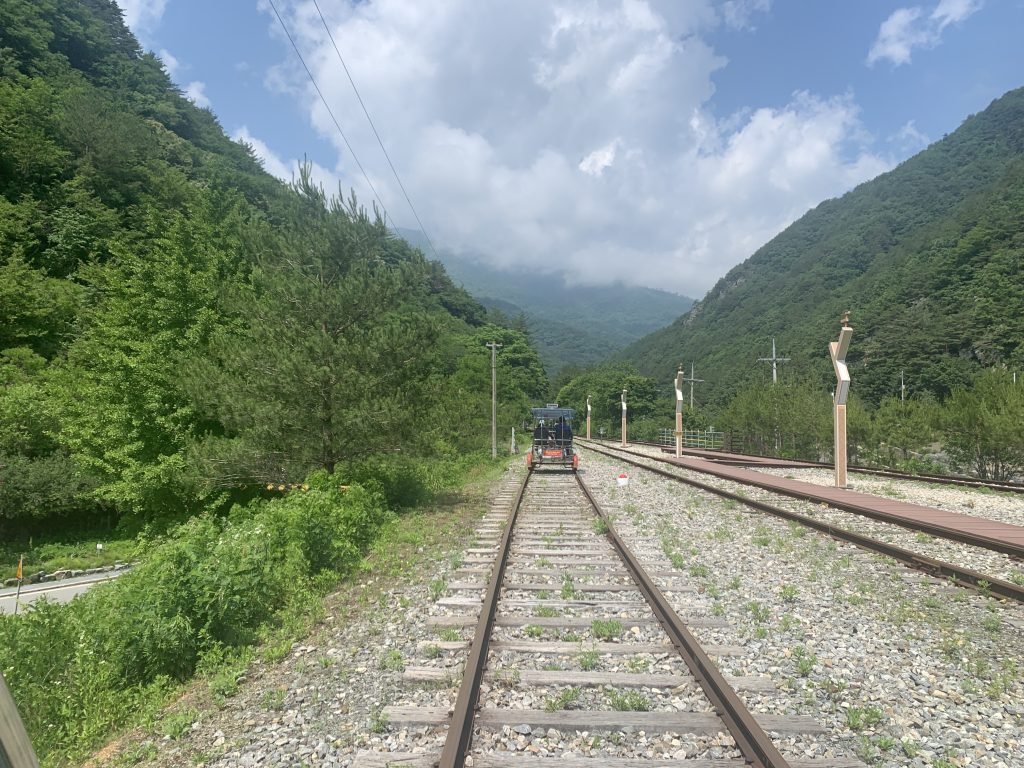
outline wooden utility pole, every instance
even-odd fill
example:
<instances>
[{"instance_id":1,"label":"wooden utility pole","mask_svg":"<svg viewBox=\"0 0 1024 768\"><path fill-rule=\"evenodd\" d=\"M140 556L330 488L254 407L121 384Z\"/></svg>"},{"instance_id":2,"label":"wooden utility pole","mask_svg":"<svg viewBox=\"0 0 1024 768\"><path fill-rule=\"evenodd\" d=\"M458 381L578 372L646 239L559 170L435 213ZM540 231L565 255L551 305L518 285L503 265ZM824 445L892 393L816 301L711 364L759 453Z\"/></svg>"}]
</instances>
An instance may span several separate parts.
<instances>
[{"instance_id":1,"label":"wooden utility pole","mask_svg":"<svg viewBox=\"0 0 1024 768\"><path fill-rule=\"evenodd\" d=\"M681 381L688 381L690 384L690 391L689 406L692 411L694 405L694 383L702 383L705 381L694 377L694 364L691 360L691 369L690 376L688 379L684 377Z\"/></svg>"},{"instance_id":2,"label":"wooden utility pole","mask_svg":"<svg viewBox=\"0 0 1024 768\"><path fill-rule=\"evenodd\" d=\"M772 341L772 356L769 358L759 358L758 361L765 362L770 362L772 365L772 370L773 384L777 383L777 363L790 361L790 358L778 357L776 353L775 339L773 336Z\"/></svg>"},{"instance_id":3,"label":"wooden utility pole","mask_svg":"<svg viewBox=\"0 0 1024 768\"><path fill-rule=\"evenodd\" d=\"M590 395L587 396L586 411L586 436L588 440L591 439L591 397Z\"/></svg>"},{"instance_id":4,"label":"wooden utility pole","mask_svg":"<svg viewBox=\"0 0 1024 768\"><path fill-rule=\"evenodd\" d=\"M849 392L850 380L846 359L853 330L849 325L849 310L842 315L842 326L838 341L829 342L829 350L837 380L837 384L834 396L834 436L835 482L836 488L847 488L847 460L846 405Z\"/></svg>"},{"instance_id":5,"label":"wooden utility pole","mask_svg":"<svg viewBox=\"0 0 1024 768\"><path fill-rule=\"evenodd\" d=\"M906 387L904 381L904 372L905 371L901 370L901 384L900 388L901 394L901 403L905 403L905 391Z\"/></svg>"},{"instance_id":6,"label":"wooden utility pole","mask_svg":"<svg viewBox=\"0 0 1024 768\"><path fill-rule=\"evenodd\" d=\"M492 396L492 459L497 457L496 400L496 351L504 345L492 341L487 343L486 346L491 349Z\"/></svg>"}]
</instances>

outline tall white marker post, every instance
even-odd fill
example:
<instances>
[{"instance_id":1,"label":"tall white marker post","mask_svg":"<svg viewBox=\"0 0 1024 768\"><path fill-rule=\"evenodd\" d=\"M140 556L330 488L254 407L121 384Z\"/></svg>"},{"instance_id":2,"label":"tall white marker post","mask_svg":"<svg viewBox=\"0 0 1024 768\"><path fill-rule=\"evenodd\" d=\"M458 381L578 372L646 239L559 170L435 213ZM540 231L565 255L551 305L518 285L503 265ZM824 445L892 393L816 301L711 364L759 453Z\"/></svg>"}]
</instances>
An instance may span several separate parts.
<instances>
[{"instance_id":1,"label":"tall white marker post","mask_svg":"<svg viewBox=\"0 0 1024 768\"><path fill-rule=\"evenodd\" d=\"M847 488L847 452L846 407L850 384L850 377L846 362L846 357L853 331L849 324L849 311L845 311L842 318L842 326L838 341L829 342L830 354L837 379L837 383L834 398L834 446L835 468L835 487L840 488Z\"/></svg>"},{"instance_id":2,"label":"tall white marker post","mask_svg":"<svg viewBox=\"0 0 1024 768\"><path fill-rule=\"evenodd\" d=\"M586 436L588 440L591 439L591 397L590 395L587 396L586 411Z\"/></svg>"},{"instance_id":3,"label":"tall white marker post","mask_svg":"<svg viewBox=\"0 0 1024 768\"><path fill-rule=\"evenodd\" d=\"M680 364L675 381L676 409L676 428L675 432L676 444L675 458L681 458L682 454L683 430L683 383L685 379L683 371L682 364Z\"/></svg>"},{"instance_id":4,"label":"tall white marker post","mask_svg":"<svg viewBox=\"0 0 1024 768\"><path fill-rule=\"evenodd\" d=\"M627 389L623 389L621 396L622 417L621 418L621 447L627 447L627 404L626 399Z\"/></svg>"}]
</instances>

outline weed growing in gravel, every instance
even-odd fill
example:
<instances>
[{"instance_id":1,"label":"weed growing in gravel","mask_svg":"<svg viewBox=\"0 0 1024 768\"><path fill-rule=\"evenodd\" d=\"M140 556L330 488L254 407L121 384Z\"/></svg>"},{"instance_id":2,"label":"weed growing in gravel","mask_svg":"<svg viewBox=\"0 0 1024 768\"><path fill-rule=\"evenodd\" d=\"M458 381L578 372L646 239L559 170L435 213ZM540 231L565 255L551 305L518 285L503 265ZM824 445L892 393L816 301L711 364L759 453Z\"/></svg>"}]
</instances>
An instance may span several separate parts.
<instances>
[{"instance_id":1,"label":"weed growing in gravel","mask_svg":"<svg viewBox=\"0 0 1024 768\"><path fill-rule=\"evenodd\" d=\"M708 535L712 540L721 541L729 541L733 540L734 536L731 528L725 525L719 525Z\"/></svg>"},{"instance_id":2,"label":"weed growing in gravel","mask_svg":"<svg viewBox=\"0 0 1024 768\"><path fill-rule=\"evenodd\" d=\"M932 537L928 534L923 532L917 532L914 537L916 542L919 543L926 544L932 541Z\"/></svg>"},{"instance_id":3,"label":"weed growing in gravel","mask_svg":"<svg viewBox=\"0 0 1024 768\"><path fill-rule=\"evenodd\" d=\"M147 763L156 759L158 752L158 746L152 741L146 741L139 744L133 745L121 752L117 759L116 765L121 766L133 766L143 763Z\"/></svg>"},{"instance_id":4,"label":"weed growing in gravel","mask_svg":"<svg viewBox=\"0 0 1024 768\"><path fill-rule=\"evenodd\" d=\"M781 599L785 602L790 603L795 602L798 592L798 588L794 585L787 585L782 586L780 593Z\"/></svg>"},{"instance_id":5,"label":"weed growing in gravel","mask_svg":"<svg viewBox=\"0 0 1024 768\"><path fill-rule=\"evenodd\" d=\"M753 635L755 639L765 639L768 635L768 631L767 627L763 626L757 626L754 630Z\"/></svg>"},{"instance_id":6,"label":"weed growing in gravel","mask_svg":"<svg viewBox=\"0 0 1024 768\"><path fill-rule=\"evenodd\" d=\"M753 543L758 546L767 547L772 543L772 536L770 530L762 524L759 524L756 528L752 537Z\"/></svg>"},{"instance_id":7,"label":"weed growing in gravel","mask_svg":"<svg viewBox=\"0 0 1024 768\"><path fill-rule=\"evenodd\" d=\"M551 534L545 534L542 538L545 545L549 548L553 546L554 542L554 536Z\"/></svg>"},{"instance_id":8,"label":"weed growing in gravel","mask_svg":"<svg viewBox=\"0 0 1024 768\"><path fill-rule=\"evenodd\" d=\"M463 564L463 556L461 553L453 554L450 560L450 566L452 570L456 570L460 569Z\"/></svg>"},{"instance_id":9,"label":"weed growing in gravel","mask_svg":"<svg viewBox=\"0 0 1024 768\"><path fill-rule=\"evenodd\" d=\"M455 642L462 639L460 630L454 627L448 627L440 630L439 635L440 640L448 642Z\"/></svg>"},{"instance_id":10,"label":"weed growing in gravel","mask_svg":"<svg viewBox=\"0 0 1024 768\"><path fill-rule=\"evenodd\" d=\"M540 638L543 634L543 628L537 625L531 625L527 625L524 629L525 634L529 637L535 639Z\"/></svg>"},{"instance_id":11,"label":"weed growing in gravel","mask_svg":"<svg viewBox=\"0 0 1024 768\"><path fill-rule=\"evenodd\" d=\"M389 719L386 712L381 708L376 708L370 713L369 727L372 733L383 733L387 731L389 723Z\"/></svg>"},{"instance_id":12,"label":"weed growing in gravel","mask_svg":"<svg viewBox=\"0 0 1024 768\"><path fill-rule=\"evenodd\" d=\"M521 674L519 668L506 668L495 671L495 681L508 687L515 687L521 682Z\"/></svg>"},{"instance_id":13,"label":"weed growing in gravel","mask_svg":"<svg viewBox=\"0 0 1024 768\"><path fill-rule=\"evenodd\" d=\"M721 617L725 615L725 609L723 605L719 602L715 602L712 606L711 610L711 614L716 617Z\"/></svg>"},{"instance_id":14,"label":"weed growing in gravel","mask_svg":"<svg viewBox=\"0 0 1024 768\"><path fill-rule=\"evenodd\" d=\"M900 743L901 748L905 756L909 758L914 758L919 754L921 747L919 743L910 739L903 739Z\"/></svg>"},{"instance_id":15,"label":"weed growing in gravel","mask_svg":"<svg viewBox=\"0 0 1024 768\"><path fill-rule=\"evenodd\" d=\"M443 653L443 649L439 646L435 644L431 644L423 647L423 654L426 659L435 659L440 657Z\"/></svg>"},{"instance_id":16,"label":"weed growing in gravel","mask_svg":"<svg viewBox=\"0 0 1024 768\"><path fill-rule=\"evenodd\" d=\"M1001 621L999 617L995 615L991 615L985 617L982 621L982 628L989 633L998 633L1001 629Z\"/></svg>"},{"instance_id":17,"label":"weed growing in gravel","mask_svg":"<svg viewBox=\"0 0 1024 768\"><path fill-rule=\"evenodd\" d=\"M1024 571L1016 571L1009 575L1009 581L1019 586L1024 586Z\"/></svg>"},{"instance_id":18,"label":"weed growing in gravel","mask_svg":"<svg viewBox=\"0 0 1024 768\"><path fill-rule=\"evenodd\" d=\"M638 691L630 690L623 693L612 691L608 693L608 702L612 709L618 711L650 711L652 707L651 701L645 695Z\"/></svg>"},{"instance_id":19,"label":"weed growing in gravel","mask_svg":"<svg viewBox=\"0 0 1024 768\"><path fill-rule=\"evenodd\" d=\"M592 633L595 638L601 640L612 640L620 636L623 630L621 622L614 620L595 619L592 623L591 628Z\"/></svg>"},{"instance_id":20,"label":"weed growing in gravel","mask_svg":"<svg viewBox=\"0 0 1024 768\"><path fill-rule=\"evenodd\" d=\"M594 532L599 535L603 535L608 533L610 529L607 521L603 518L596 518L592 525Z\"/></svg>"},{"instance_id":21,"label":"weed growing in gravel","mask_svg":"<svg viewBox=\"0 0 1024 768\"><path fill-rule=\"evenodd\" d=\"M692 564L689 569L689 574L694 577L699 578L707 577L709 574L709 570L707 566L700 564Z\"/></svg>"},{"instance_id":22,"label":"weed growing in gravel","mask_svg":"<svg viewBox=\"0 0 1024 768\"><path fill-rule=\"evenodd\" d=\"M686 560L679 552L674 552L669 555L670 562L674 568L681 570L686 567Z\"/></svg>"},{"instance_id":23,"label":"weed growing in gravel","mask_svg":"<svg viewBox=\"0 0 1024 768\"><path fill-rule=\"evenodd\" d=\"M779 623L779 629L784 632L788 632L799 626L802 623L800 619L789 614L785 614L781 616Z\"/></svg>"},{"instance_id":24,"label":"weed growing in gravel","mask_svg":"<svg viewBox=\"0 0 1024 768\"><path fill-rule=\"evenodd\" d=\"M705 588L705 594L714 599L717 599L721 597L721 592L719 588L713 583L708 582Z\"/></svg>"},{"instance_id":25,"label":"weed growing in gravel","mask_svg":"<svg viewBox=\"0 0 1024 768\"><path fill-rule=\"evenodd\" d=\"M447 582L443 579L434 579L429 584L428 588L431 601L436 602L444 593L447 589Z\"/></svg>"},{"instance_id":26,"label":"weed growing in gravel","mask_svg":"<svg viewBox=\"0 0 1024 768\"><path fill-rule=\"evenodd\" d=\"M796 521L788 521L787 526L792 537L799 538L806 536L810 529Z\"/></svg>"},{"instance_id":27,"label":"weed growing in gravel","mask_svg":"<svg viewBox=\"0 0 1024 768\"><path fill-rule=\"evenodd\" d=\"M882 734L877 737L875 744L882 752L890 752L894 747L897 741L893 737L887 734Z\"/></svg>"},{"instance_id":28,"label":"weed growing in gravel","mask_svg":"<svg viewBox=\"0 0 1024 768\"><path fill-rule=\"evenodd\" d=\"M544 708L547 712L552 712L569 709L576 704L580 697L581 693L579 688L572 687L562 690L556 697L550 697L545 701Z\"/></svg>"},{"instance_id":29,"label":"weed growing in gravel","mask_svg":"<svg viewBox=\"0 0 1024 768\"><path fill-rule=\"evenodd\" d=\"M199 719L200 713L194 709L188 709L180 711L173 712L164 717L160 722L158 726L158 732L167 737L173 740L179 739L187 733L195 722Z\"/></svg>"},{"instance_id":30,"label":"weed growing in gravel","mask_svg":"<svg viewBox=\"0 0 1024 768\"><path fill-rule=\"evenodd\" d=\"M536 566L539 568L548 568L552 565L551 561L545 557L541 557L536 560Z\"/></svg>"},{"instance_id":31,"label":"weed growing in gravel","mask_svg":"<svg viewBox=\"0 0 1024 768\"><path fill-rule=\"evenodd\" d=\"M272 711L279 711L283 709L287 693L287 690L283 688L276 688L264 692L262 699L262 703L265 709Z\"/></svg>"},{"instance_id":32,"label":"weed growing in gravel","mask_svg":"<svg viewBox=\"0 0 1024 768\"><path fill-rule=\"evenodd\" d=\"M391 649L382 656L379 663L380 668L387 671L398 672L403 671L405 667L403 658L401 652L396 649Z\"/></svg>"},{"instance_id":33,"label":"weed growing in gravel","mask_svg":"<svg viewBox=\"0 0 1024 768\"><path fill-rule=\"evenodd\" d=\"M740 588L742 584L740 577L734 575L727 584L727 588L731 590L735 590Z\"/></svg>"},{"instance_id":34,"label":"weed growing in gravel","mask_svg":"<svg viewBox=\"0 0 1024 768\"><path fill-rule=\"evenodd\" d=\"M848 727L852 730L858 731L868 727L872 727L880 722L882 718L882 712L878 707L851 707L846 710L846 722Z\"/></svg>"},{"instance_id":35,"label":"weed growing in gravel","mask_svg":"<svg viewBox=\"0 0 1024 768\"><path fill-rule=\"evenodd\" d=\"M562 667L556 663L549 663L542 666L543 671L561 671Z\"/></svg>"},{"instance_id":36,"label":"weed growing in gravel","mask_svg":"<svg viewBox=\"0 0 1024 768\"><path fill-rule=\"evenodd\" d=\"M599 654L595 649L581 653L577 658L581 671L592 671L598 668L599 664Z\"/></svg>"},{"instance_id":37,"label":"weed growing in gravel","mask_svg":"<svg viewBox=\"0 0 1024 768\"><path fill-rule=\"evenodd\" d=\"M757 601L749 601L745 607L750 614L752 619L755 623L762 624L767 621L770 616L770 610Z\"/></svg>"},{"instance_id":38,"label":"weed growing in gravel","mask_svg":"<svg viewBox=\"0 0 1024 768\"><path fill-rule=\"evenodd\" d=\"M636 674L648 672L650 668L650 662L642 658L634 657L627 660L626 666L629 671Z\"/></svg>"},{"instance_id":39,"label":"weed growing in gravel","mask_svg":"<svg viewBox=\"0 0 1024 768\"><path fill-rule=\"evenodd\" d=\"M562 577L561 596L562 600L571 600L577 597L574 581L572 575L568 573L564 573Z\"/></svg>"},{"instance_id":40,"label":"weed growing in gravel","mask_svg":"<svg viewBox=\"0 0 1024 768\"><path fill-rule=\"evenodd\" d=\"M801 677L807 677L812 672L817 661L816 655L808 653L802 646L797 646L793 651L793 656L796 660L797 670Z\"/></svg>"},{"instance_id":41,"label":"weed growing in gravel","mask_svg":"<svg viewBox=\"0 0 1024 768\"><path fill-rule=\"evenodd\" d=\"M559 615L559 610L552 606L546 605L542 605L535 608L534 614L538 617L549 618L554 617Z\"/></svg>"}]
</instances>

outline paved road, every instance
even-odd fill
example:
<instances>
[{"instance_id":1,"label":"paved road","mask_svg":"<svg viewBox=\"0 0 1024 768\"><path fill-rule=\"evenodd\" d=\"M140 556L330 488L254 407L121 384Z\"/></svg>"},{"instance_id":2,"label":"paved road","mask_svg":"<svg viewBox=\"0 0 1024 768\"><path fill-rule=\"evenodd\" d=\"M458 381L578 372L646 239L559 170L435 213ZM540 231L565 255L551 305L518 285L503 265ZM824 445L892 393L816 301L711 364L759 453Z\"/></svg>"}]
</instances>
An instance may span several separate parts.
<instances>
[{"instance_id":1,"label":"paved road","mask_svg":"<svg viewBox=\"0 0 1024 768\"><path fill-rule=\"evenodd\" d=\"M125 572L124 570L71 578L60 581L41 584L23 585L19 600L19 612L25 609L26 605L43 596L52 601L60 603L69 602L73 597L86 591L95 584L112 580ZM0 613L13 613L17 588L0 588Z\"/></svg>"}]
</instances>

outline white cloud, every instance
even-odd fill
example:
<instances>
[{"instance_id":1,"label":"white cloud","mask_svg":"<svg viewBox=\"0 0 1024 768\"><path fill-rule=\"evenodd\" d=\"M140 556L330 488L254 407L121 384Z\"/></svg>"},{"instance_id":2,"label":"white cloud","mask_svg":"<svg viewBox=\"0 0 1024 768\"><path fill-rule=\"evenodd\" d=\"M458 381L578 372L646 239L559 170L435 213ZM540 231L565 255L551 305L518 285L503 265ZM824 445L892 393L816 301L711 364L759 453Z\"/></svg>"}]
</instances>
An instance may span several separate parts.
<instances>
[{"instance_id":1,"label":"white cloud","mask_svg":"<svg viewBox=\"0 0 1024 768\"><path fill-rule=\"evenodd\" d=\"M168 0L116 0L123 13L125 22L135 35L140 38L144 38L155 30L161 20Z\"/></svg>"},{"instance_id":2,"label":"white cloud","mask_svg":"<svg viewBox=\"0 0 1024 768\"><path fill-rule=\"evenodd\" d=\"M928 146L931 142L928 136L916 128L914 120L910 120L900 128L901 129L888 139L901 148L901 154L910 154L918 151Z\"/></svg>"},{"instance_id":3,"label":"white cloud","mask_svg":"<svg viewBox=\"0 0 1024 768\"><path fill-rule=\"evenodd\" d=\"M590 176L600 177L603 171L614 163L617 148L619 141L617 139L604 146L595 150L585 157L578 165L579 169Z\"/></svg>"},{"instance_id":4,"label":"white cloud","mask_svg":"<svg viewBox=\"0 0 1024 768\"><path fill-rule=\"evenodd\" d=\"M206 83L199 81L192 81L185 86L184 91L185 97L191 101L197 106L201 108L211 108L211 101L205 93Z\"/></svg>"},{"instance_id":5,"label":"white cloud","mask_svg":"<svg viewBox=\"0 0 1024 768\"><path fill-rule=\"evenodd\" d=\"M288 183L294 182L298 178L300 161L296 159L286 161L278 155L262 140L252 135L247 126L242 126L231 135L232 140L250 145L255 154L261 161L265 170L272 175ZM324 188L330 194L341 191L347 193L346 189L339 189L339 179L338 175L314 163L310 163L312 178Z\"/></svg>"},{"instance_id":6,"label":"white cloud","mask_svg":"<svg viewBox=\"0 0 1024 768\"><path fill-rule=\"evenodd\" d=\"M431 239L440 246L481 255L495 265L540 271L562 268L576 281L647 284L699 296L727 271L811 207L887 169L890 164L869 151L853 98L794 94L786 105L756 106L723 117L713 114L713 74L727 63L705 39L724 24L749 25L753 13L768 9L764 0L721 5L713 0L591 0L587 3L526 0L515 3L481 3L476 0L383 0L321 3L334 37ZM282 8L309 66L393 218L404 227L414 220L367 123L310 0L291 0ZM314 128L337 148L339 161L333 171L368 204L371 196L347 149L272 17L267 22L289 51L266 77L276 90L296 95Z\"/></svg>"},{"instance_id":7,"label":"white cloud","mask_svg":"<svg viewBox=\"0 0 1024 768\"><path fill-rule=\"evenodd\" d=\"M170 77L173 79L181 67L180 63L170 52L165 49L160 49L158 56L163 63L165 69Z\"/></svg>"},{"instance_id":8,"label":"white cloud","mask_svg":"<svg viewBox=\"0 0 1024 768\"><path fill-rule=\"evenodd\" d=\"M881 25L879 34L868 54L867 63L871 65L880 60L887 59L897 66L911 62L911 53L914 48L931 48L940 44L942 33L948 25L961 22L981 8L981 0L941 0L931 13L926 15L922 7L900 8L893 12Z\"/></svg>"}]
</instances>

